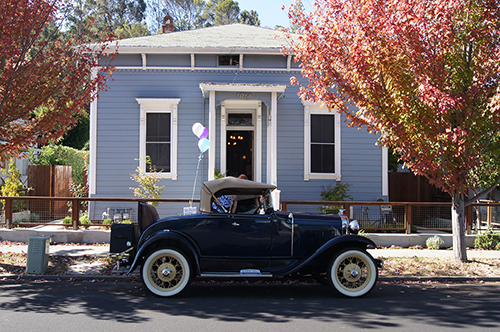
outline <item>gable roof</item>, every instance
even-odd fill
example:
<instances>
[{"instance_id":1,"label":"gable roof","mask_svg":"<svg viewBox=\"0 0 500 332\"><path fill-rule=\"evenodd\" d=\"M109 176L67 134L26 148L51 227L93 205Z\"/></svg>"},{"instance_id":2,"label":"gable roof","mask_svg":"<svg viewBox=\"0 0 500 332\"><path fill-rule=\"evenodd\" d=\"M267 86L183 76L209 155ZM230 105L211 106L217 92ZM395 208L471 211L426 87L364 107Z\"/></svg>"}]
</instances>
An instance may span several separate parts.
<instances>
[{"instance_id":1,"label":"gable roof","mask_svg":"<svg viewBox=\"0 0 500 332\"><path fill-rule=\"evenodd\" d=\"M216 26L191 30L167 33L148 36L123 39L117 42L119 53L142 53L146 52L171 53L189 53L193 52L200 53L219 53L223 52L228 53L281 53L283 45L290 45L281 31L242 24L232 24L228 25Z\"/></svg>"}]
</instances>

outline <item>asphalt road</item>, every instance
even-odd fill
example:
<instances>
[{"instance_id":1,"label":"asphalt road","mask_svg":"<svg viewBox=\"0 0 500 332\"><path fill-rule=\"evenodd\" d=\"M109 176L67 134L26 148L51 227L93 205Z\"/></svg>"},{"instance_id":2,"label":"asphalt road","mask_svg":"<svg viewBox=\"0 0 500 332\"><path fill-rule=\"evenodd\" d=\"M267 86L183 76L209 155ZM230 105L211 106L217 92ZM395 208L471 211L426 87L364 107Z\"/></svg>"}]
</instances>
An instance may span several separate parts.
<instances>
[{"instance_id":1,"label":"asphalt road","mask_svg":"<svg viewBox=\"0 0 500 332\"><path fill-rule=\"evenodd\" d=\"M0 280L0 325L2 331L169 331L243 331L356 331L362 330L419 332L424 331L453 331L460 329L471 331L497 331L500 327L500 283L468 284L423 284L379 283L373 291L365 297L357 299L344 298L337 295L327 287L316 284L247 284L194 282L179 298L162 299L150 295L139 282L114 282L28 281Z\"/></svg>"}]
</instances>

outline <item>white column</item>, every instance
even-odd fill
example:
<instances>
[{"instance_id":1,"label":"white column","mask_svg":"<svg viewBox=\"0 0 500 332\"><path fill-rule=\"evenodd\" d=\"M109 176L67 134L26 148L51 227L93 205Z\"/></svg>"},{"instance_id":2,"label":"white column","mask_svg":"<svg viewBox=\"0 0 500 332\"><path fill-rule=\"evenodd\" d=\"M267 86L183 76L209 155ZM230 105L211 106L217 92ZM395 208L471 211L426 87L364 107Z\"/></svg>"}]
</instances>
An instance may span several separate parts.
<instances>
[{"instance_id":1,"label":"white column","mask_svg":"<svg viewBox=\"0 0 500 332\"><path fill-rule=\"evenodd\" d=\"M220 128L221 126L220 135L220 173L225 174L227 170L227 158L226 160L227 154L227 150L226 121L227 115L225 102L222 102L221 107L221 123Z\"/></svg>"},{"instance_id":2,"label":"white column","mask_svg":"<svg viewBox=\"0 0 500 332\"><path fill-rule=\"evenodd\" d=\"M96 173L97 161L96 162L97 150L97 98L95 98L90 105L90 124L89 147L90 150L88 175L89 195L96 195ZM97 68L93 68L92 73L92 78L95 78L97 75Z\"/></svg>"},{"instance_id":3,"label":"white column","mask_svg":"<svg viewBox=\"0 0 500 332\"><path fill-rule=\"evenodd\" d=\"M271 147L270 156L271 164L270 179L268 179L268 183L272 184L277 186L277 93L272 91L271 112L271 134L270 138L271 142Z\"/></svg>"},{"instance_id":4,"label":"white column","mask_svg":"<svg viewBox=\"0 0 500 332\"><path fill-rule=\"evenodd\" d=\"M210 91L209 100L209 138L210 144L209 153L209 157L208 180L214 180L215 162L216 156L215 152L216 132L216 110L215 91Z\"/></svg>"},{"instance_id":5,"label":"white column","mask_svg":"<svg viewBox=\"0 0 500 332\"><path fill-rule=\"evenodd\" d=\"M260 101L257 108L256 121L256 125L255 134L256 136L255 143L255 181L260 182L262 181L262 105Z\"/></svg>"}]
</instances>

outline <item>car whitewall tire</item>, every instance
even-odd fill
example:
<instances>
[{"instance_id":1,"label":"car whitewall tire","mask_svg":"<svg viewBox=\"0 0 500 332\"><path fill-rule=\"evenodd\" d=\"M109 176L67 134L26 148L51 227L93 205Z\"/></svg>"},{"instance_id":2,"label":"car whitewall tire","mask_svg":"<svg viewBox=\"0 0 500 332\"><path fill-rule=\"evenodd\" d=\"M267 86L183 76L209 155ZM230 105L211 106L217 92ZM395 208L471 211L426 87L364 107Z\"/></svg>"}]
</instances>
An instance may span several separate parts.
<instances>
[{"instance_id":1,"label":"car whitewall tire","mask_svg":"<svg viewBox=\"0 0 500 332\"><path fill-rule=\"evenodd\" d=\"M174 249L162 249L155 251L148 256L141 269L142 278L145 285L151 292L159 296L166 297L177 295L187 287L190 281L191 273L189 263L182 253Z\"/></svg>"},{"instance_id":2,"label":"car whitewall tire","mask_svg":"<svg viewBox=\"0 0 500 332\"><path fill-rule=\"evenodd\" d=\"M378 269L373 259L366 251L358 249L347 249L339 254L333 259L327 272L328 279L332 287L339 293L348 297L357 297L365 295L372 290L376 283L378 276Z\"/></svg>"}]
</instances>

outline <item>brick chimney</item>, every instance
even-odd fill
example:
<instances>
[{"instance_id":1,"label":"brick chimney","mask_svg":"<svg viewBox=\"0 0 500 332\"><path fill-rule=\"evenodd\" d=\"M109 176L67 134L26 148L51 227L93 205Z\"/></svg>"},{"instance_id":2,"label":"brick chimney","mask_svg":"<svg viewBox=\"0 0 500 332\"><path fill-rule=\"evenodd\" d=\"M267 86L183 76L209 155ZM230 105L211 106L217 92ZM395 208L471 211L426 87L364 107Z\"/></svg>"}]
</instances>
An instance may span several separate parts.
<instances>
[{"instance_id":1,"label":"brick chimney","mask_svg":"<svg viewBox=\"0 0 500 332\"><path fill-rule=\"evenodd\" d=\"M174 26L172 17L167 13L163 20L162 29L162 33L169 33L174 31Z\"/></svg>"}]
</instances>

